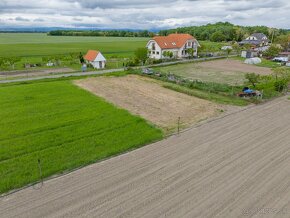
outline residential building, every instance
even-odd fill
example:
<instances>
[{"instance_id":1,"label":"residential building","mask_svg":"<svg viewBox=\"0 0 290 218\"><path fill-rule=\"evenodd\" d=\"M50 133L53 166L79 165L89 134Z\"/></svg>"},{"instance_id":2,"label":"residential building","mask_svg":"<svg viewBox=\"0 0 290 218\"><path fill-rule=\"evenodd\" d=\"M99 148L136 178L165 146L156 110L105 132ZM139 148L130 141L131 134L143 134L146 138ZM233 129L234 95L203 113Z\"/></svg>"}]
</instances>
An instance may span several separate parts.
<instances>
[{"instance_id":1,"label":"residential building","mask_svg":"<svg viewBox=\"0 0 290 218\"><path fill-rule=\"evenodd\" d=\"M198 42L194 37L189 34L179 34L175 33L177 34L171 34L167 36L156 36L148 42L146 46L148 49L149 57L151 58L158 59L169 58L165 56L164 57L165 52L172 52L173 57L176 58L186 58L190 56L191 56L188 49L193 49L193 53L192 54L193 56L197 56L198 48L200 46Z\"/></svg>"},{"instance_id":2,"label":"residential building","mask_svg":"<svg viewBox=\"0 0 290 218\"><path fill-rule=\"evenodd\" d=\"M85 59L87 63L91 64L95 69L101 69L105 68L106 63L106 59L105 58L101 53L101 52L94 50L89 50L85 56L84 55L84 59Z\"/></svg>"},{"instance_id":3,"label":"residential building","mask_svg":"<svg viewBox=\"0 0 290 218\"><path fill-rule=\"evenodd\" d=\"M248 44L253 46L254 47L261 47L268 46L269 42L270 42L268 38L265 34L261 33L255 33L251 35L244 40L239 43L241 45L243 45Z\"/></svg>"}]
</instances>

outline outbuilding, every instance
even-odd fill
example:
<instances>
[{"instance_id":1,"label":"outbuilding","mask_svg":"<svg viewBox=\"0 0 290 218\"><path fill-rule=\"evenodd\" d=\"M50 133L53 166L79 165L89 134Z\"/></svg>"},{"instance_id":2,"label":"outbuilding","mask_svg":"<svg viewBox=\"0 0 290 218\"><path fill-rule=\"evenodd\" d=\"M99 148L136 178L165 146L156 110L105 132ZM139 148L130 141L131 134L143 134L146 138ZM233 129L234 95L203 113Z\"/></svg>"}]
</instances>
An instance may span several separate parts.
<instances>
[{"instance_id":1,"label":"outbuilding","mask_svg":"<svg viewBox=\"0 0 290 218\"><path fill-rule=\"evenodd\" d=\"M106 60L104 56L101 53L101 52L94 50L89 50L85 56L84 55L84 59L96 69L101 69L105 68L106 64Z\"/></svg>"},{"instance_id":2,"label":"outbuilding","mask_svg":"<svg viewBox=\"0 0 290 218\"><path fill-rule=\"evenodd\" d=\"M241 54L241 57L246 58L253 58L258 56L258 52L254 50L243 50Z\"/></svg>"}]
</instances>

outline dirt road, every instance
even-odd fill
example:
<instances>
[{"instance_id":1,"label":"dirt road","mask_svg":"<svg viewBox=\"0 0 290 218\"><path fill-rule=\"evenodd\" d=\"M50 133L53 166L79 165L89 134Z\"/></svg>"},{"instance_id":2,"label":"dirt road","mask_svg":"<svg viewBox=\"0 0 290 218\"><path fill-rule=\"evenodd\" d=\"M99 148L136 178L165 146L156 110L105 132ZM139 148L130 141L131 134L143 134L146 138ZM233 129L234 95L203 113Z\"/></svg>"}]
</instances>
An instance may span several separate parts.
<instances>
[{"instance_id":1,"label":"dirt road","mask_svg":"<svg viewBox=\"0 0 290 218\"><path fill-rule=\"evenodd\" d=\"M31 187L7 196L0 199L0 217L71 217L109 217L146 217L150 218L159 217L203 217L221 217L225 218L252 217L290 217L290 101L285 98L281 98L269 103L250 108L246 110L202 125L191 129L181 134L128 153L87 167L61 177L46 181L41 188Z\"/></svg>"}]
</instances>

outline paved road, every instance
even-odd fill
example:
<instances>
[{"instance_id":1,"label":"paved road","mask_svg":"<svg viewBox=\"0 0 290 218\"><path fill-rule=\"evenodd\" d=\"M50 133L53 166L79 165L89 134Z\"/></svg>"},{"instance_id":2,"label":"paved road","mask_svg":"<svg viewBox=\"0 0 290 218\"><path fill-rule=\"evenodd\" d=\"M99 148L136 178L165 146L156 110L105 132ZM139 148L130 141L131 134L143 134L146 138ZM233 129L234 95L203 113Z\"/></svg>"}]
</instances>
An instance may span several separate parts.
<instances>
[{"instance_id":1,"label":"paved road","mask_svg":"<svg viewBox=\"0 0 290 218\"><path fill-rule=\"evenodd\" d=\"M136 150L81 169L60 177L46 181L42 187L38 189L30 187L0 199L0 217L71 217L106 217L110 218L119 217L146 217L150 218L159 217L196 217L220 217L224 218L253 217L290 217L290 101L284 97L262 105L252 107L246 110L202 125L191 129L181 134Z\"/></svg>"},{"instance_id":2,"label":"paved road","mask_svg":"<svg viewBox=\"0 0 290 218\"><path fill-rule=\"evenodd\" d=\"M120 68L116 69L113 69L96 71L88 72L71 73L59 74L50 75L42 76L38 76L28 77L15 79L6 79L0 80L0 84L3 83L23 82L28 81L32 81L46 79L53 79L69 77L74 77L87 76L105 74L115 72L119 72L124 70L124 68ZM146 66L146 67L163 66L171 65L179 63L184 63L200 61L212 60L217 59L226 58L226 56L221 56L219 57L213 57L196 59L184 60L180 60L172 62L165 62L163 63ZM135 69L136 69L141 67L135 67ZM231 57L233 56L237 56L235 55L231 55Z\"/></svg>"}]
</instances>

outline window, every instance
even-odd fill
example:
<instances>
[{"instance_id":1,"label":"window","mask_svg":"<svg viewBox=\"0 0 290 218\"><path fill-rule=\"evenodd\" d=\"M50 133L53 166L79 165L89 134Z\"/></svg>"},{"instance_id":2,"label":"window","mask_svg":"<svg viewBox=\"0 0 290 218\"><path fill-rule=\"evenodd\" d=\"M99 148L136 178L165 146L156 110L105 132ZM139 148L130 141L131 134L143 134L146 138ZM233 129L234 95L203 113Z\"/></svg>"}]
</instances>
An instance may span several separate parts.
<instances>
[{"instance_id":1,"label":"window","mask_svg":"<svg viewBox=\"0 0 290 218\"><path fill-rule=\"evenodd\" d=\"M153 51L152 54L155 54L155 51Z\"/></svg>"},{"instance_id":2,"label":"window","mask_svg":"<svg viewBox=\"0 0 290 218\"><path fill-rule=\"evenodd\" d=\"M155 43L152 43L152 50L153 50L157 49L155 47Z\"/></svg>"},{"instance_id":3,"label":"window","mask_svg":"<svg viewBox=\"0 0 290 218\"><path fill-rule=\"evenodd\" d=\"M190 47L191 46L191 42L188 42L188 46Z\"/></svg>"},{"instance_id":4,"label":"window","mask_svg":"<svg viewBox=\"0 0 290 218\"><path fill-rule=\"evenodd\" d=\"M156 52L157 55L159 55L159 52Z\"/></svg>"}]
</instances>

